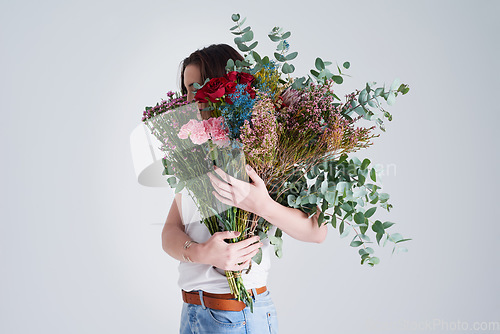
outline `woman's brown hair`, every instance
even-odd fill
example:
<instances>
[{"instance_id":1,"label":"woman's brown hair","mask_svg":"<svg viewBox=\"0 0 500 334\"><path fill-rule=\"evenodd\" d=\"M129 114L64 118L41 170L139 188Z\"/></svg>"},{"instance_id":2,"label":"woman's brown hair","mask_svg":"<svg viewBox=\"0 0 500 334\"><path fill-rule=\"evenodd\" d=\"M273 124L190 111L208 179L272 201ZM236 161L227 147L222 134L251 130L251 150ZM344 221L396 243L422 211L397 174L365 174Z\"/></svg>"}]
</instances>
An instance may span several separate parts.
<instances>
[{"instance_id":1,"label":"woman's brown hair","mask_svg":"<svg viewBox=\"0 0 500 334\"><path fill-rule=\"evenodd\" d=\"M208 77L209 79L224 76L226 73L225 67L229 59L236 60L243 60L243 57L232 47L226 44L214 44L194 52L188 57L184 59L180 66L182 66L180 78L181 82L180 83L182 94L187 94L187 89L184 84L184 72L186 67L191 64L198 65L200 69L202 80L202 84Z\"/></svg>"}]
</instances>

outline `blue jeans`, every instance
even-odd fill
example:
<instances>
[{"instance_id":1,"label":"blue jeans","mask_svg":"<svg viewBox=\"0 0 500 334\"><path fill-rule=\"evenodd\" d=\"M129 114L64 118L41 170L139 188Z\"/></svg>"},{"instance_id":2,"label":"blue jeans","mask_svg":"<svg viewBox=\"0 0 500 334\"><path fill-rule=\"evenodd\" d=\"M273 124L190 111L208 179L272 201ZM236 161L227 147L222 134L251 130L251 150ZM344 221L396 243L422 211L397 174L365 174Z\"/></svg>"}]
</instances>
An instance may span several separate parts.
<instances>
[{"instance_id":1,"label":"blue jeans","mask_svg":"<svg viewBox=\"0 0 500 334\"><path fill-rule=\"evenodd\" d=\"M254 290L254 309L252 314L248 306L241 311L226 311L207 308L201 305L183 303L181 318L180 334L239 334L248 333L263 334L267 333L278 334L278 326L277 315L275 307L268 291L256 296Z\"/></svg>"}]
</instances>

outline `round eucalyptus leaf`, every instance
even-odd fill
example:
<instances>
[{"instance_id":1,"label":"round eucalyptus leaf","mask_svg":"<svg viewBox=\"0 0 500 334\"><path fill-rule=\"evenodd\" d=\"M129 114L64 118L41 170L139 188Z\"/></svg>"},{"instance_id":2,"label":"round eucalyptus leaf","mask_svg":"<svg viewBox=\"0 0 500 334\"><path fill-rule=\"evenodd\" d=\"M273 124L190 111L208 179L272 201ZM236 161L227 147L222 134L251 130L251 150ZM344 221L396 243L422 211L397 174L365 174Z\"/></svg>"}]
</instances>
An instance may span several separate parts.
<instances>
[{"instance_id":1,"label":"round eucalyptus leaf","mask_svg":"<svg viewBox=\"0 0 500 334\"><path fill-rule=\"evenodd\" d=\"M336 197L336 193L338 192L327 191L325 194L325 200L329 203L333 205L335 203Z\"/></svg>"},{"instance_id":2,"label":"round eucalyptus leaf","mask_svg":"<svg viewBox=\"0 0 500 334\"><path fill-rule=\"evenodd\" d=\"M318 57L317 59L316 57L315 63L315 67L320 71L324 70L325 68L325 67L324 63L322 59Z\"/></svg>"},{"instance_id":3,"label":"round eucalyptus leaf","mask_svg":"<svg viewBox=\"0 0 500 334\"><path fill-rule=\"evenodd\" d=\"M358 240L354 240L356 241L352 241L350 244L350 246L355 247L357 247L363 244L363 242Z\"/></svg>"},{"instance_id":4,"label":"round eucalyptus leaf","mask_svg":"<svg viewBox=\"0 0 500 334\"><path fill-rule=\"evenodd\" d=\"M298 52L293 52L287 55L286 56L286 60L288 61L292 60L296 58L298 54Z\"/></svg>"},{"instance_id":5,"label":"round eucalyptus leaf","mask_svg":"<svg viewBox=\"0 0 500 334\"><path fill-rule=\"evenodd\" d=\"M239 50L243 52L246 52L251 50L244 44L242 43L236 43Z\"/></svg>"},{"instance_id":6,"label":"round eucalyptus leaf","mask_svg":"<svg viewBox=\"0 0 500 334\"><path fill-rule=\"evenodd\" d=\"M260 264L262 260L262 250L263 249L259 248L257 253L253 258L252 256L252 260L258 264Z\"/></svg>"},{"instance_id":7,"label":"round eucalyptus leaf","mask_svg":"<svg viewBox=\"0 0 500 334\"><path fill-rule=\"evenodd\" d=\"M252 43L248 48L248 50L252 50L258 45L258 41L256 41Z\"/></svg>"},{"instance_id":8,"label":"round eucalyptus leaf","mask_svg":"<svg viewBox=\"0 0 500 334\"><path fill-rule=\"evenodd\" d=\"M384 88L378 88L374 90L376 91L375 92L374 95L377 96L382 96L384 92Z\"/></svg>"},{"instance_id":9,"label":"round eucalyptus leaf","mask_svg":"<svg viewBox=\"0 0 500 334\"><path fill-rule=\"evenodd\" d=\"M284 74L288 74L293 72L294 68L289 64L288 63L284 63L282 67L282 71Z\"/></svg>"},{"instance_id":10,"label":"round eucalyptus leaf","mask_svg":"<svg viewBox=\"0 0 500 334\"><path fill-rule=\"evenodd\" d=\"M272 40L270 41L277 42L281 40L281 38L273 34L269 34L268 37Z\"/></svg>"},{"instance_id":11,"label":"round eucalyptus leaf","mask_svg":"<svg viewBox=\"0 0 500 334\"><path fill-rule=\"evenodd\" d=\"M243 34L242 39L243 41L248 42L252 40L254 35L252 31L250 29L249 31Z\"/></svg>"},{"instance_id":12,"label":"round eucalyptus leaf","mask_svg":"<svg viewBox=\"0 0 500 334\"><path fill-rule=\"evenodd\" d=\"M383 229L387 229L393 225L394 225L394 223L387 221L382 224L383 228Z\"/></svg>"},{"instance_id":13,"label":"round eucalyptus leaf","mask_svg":"<svg viewBox=\"0 0 500 334\"><path fill-rule=\"evenodd\" d=\"M312 194L308 196L308 200L309 204L316 204L317 200L317 196L314 194Z\"/></svg>"},{"instance_id":14,"label":"round eucalyptus leaf","mask_svg":"<svg viewBox=\"0 0 500 334\"><path fill-rule=\"evenodd\" d=\"M333 76L332 77L333 81L337 84L342 84L343 82L343 78L340 76L335 75Z\"/></svg>"},{"instance_id":15,"label":"round eucalyptus leaf","mask_svg":"<svg viewBox=\"0 0 500 334\"><path fill-rule=\"evenodd\" d=\"M372 216L375 212L377 208L375 207L373 207L369 209L364 213L364 217L368 218Z\"/></svg>"},{"instance_id":16,"label":"round eucalyptus leaf","mask_svg":"<svg viewBox=\"0 0 500 334\"><path fill-rule=\"evenodd\" d=\"M357 212L354 216L354 221L358 224L363 224L365 219L365 217L363 213L361 212Z\"/></svg>"}]
</instances>

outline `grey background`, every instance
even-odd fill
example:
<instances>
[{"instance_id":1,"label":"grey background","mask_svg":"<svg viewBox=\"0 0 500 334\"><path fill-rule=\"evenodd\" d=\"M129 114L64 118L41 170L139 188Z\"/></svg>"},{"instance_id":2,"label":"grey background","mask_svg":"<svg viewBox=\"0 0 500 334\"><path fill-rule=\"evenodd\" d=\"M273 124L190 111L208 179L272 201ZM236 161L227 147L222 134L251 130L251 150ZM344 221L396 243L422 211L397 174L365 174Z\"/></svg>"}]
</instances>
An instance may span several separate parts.
<instances>
[{"instance_id":1,"label":"grey background","mask_svg":"<svg viewBox=\"0 0 500 334\"><path fill-rule=\"evenodd\" d=\"M283 260L274 259L268 283L278 311L281 333L329 333L444 332L481 322L500 322L497 197L498 183L498 63L499 1L312 1L233 3L229 1L2 1L0 7L0 92L1 120L0 333L176 333L182 304L177 282L177 262L162 251L160 233L172 199L168 188L146 188L136 183L128 137L139 121L144 107L158 102L168 90L177 89L178 63L191 52L210 43L232 42L230 14L240 11L254 30L260 54L269 54L274 46L265 36L276 24L292 31L291 49L300 53L295 65L300 76L312 67L316 56L338 62L351 61L350 77L338 90L342 95L371 81L391 83L396 76L410 85L411 91L388 110L395 116L372 147L357 154L385 167L382 183L395 208L379 218L396 222L392 229L414 239L406 244L410 252L392 255L390 246L375 249L382 262L374 268L360 265L356 249L348 246L351 238L340 239L337 231L331 228L324 244L305 244L286 237Z\"/></svg>"}]
</instances>

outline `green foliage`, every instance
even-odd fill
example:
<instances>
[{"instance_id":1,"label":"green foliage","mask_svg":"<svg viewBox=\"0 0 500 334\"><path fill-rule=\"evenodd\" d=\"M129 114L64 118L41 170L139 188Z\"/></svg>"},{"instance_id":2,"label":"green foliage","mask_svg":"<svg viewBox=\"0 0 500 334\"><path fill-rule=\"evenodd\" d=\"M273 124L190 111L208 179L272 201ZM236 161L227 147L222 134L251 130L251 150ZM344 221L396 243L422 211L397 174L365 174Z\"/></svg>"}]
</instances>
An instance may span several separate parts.
<instances>
[{"instance_id":1,"label":"green foliage","mask_svg":"<svg viewBox=\"0 0 500 334\"><path fill-rule=\"evenodd\" d=\"M393 105L399 93L403 95L409 92L409 87L405 84L400 84L398 79L396 79L387 91L385 85L375 88L376 82L367 82L364 89L350 95L346 104L342 112L343 115L352 118L353 114L356 114L367 120L372 121L383 131L385 131L384 118L390 121L392 120L392 115L383 108L382 101L385 100L388 105Z\"/></svg>"},{"instance_id":2,"label":"green foliage","mask_svg":"<svg viewBox=\"0 0 500 334\"><path fill-rule=\"evenodd\" d=\"M337 68L338 74L331 73L333 72L327 67L333 64L329 61L325 61L321 58L317 57L315 61L315 68L310 70L310 74L311 74L308 78L307 85L313 82L322 83L322 84L329 80L330 80L339 85L343 83L343 76L345 76L341 69L337 64ZM350 62L344 62L343 66L345 70L350 67ZM304 87L305 85L301 86Z\"/></svg>"},{"instance_id":3,"label":"green foliage","mask_svg":"<svg viewBox=\"0 0 500 334\"><path fill-rule=\"evenodd\" d=\"M243 25L246 19L246 18L240 21L240 14L233 14L231 18L237 24L230 29L231 33L238 36L234 38L234 41L240 51L245 52L251 52L259 43L256 41L250 44L246 44L251 42L254 38L254 34L250 26L244 27L243 29ZM242 64L241 68L242 67L247 67L253 64L249 61L248 64ZM245 57L246 62L252 59Z\"/></svg>"},{"instance_id":4,"label":"green foliage","mask_svg":"<svg viewBox=\"0 0 500 334\"><path fill-rule=\"evenodd\" d=\"M263 256L262 249L263 248L259 248L257 253L253 258L252 256L252 260L258 264L260 264L262 260L262 254Z\"/></svg>"},{"instance_id":5,"label":"green foliage","mask_svg":"<svg viewBox=\"0 0 500 334\"><path fill-rule=\"evenodd\" d=\"M268 236L271 244L274 246L275 255L279 258L283 257L282 256L282 247L283 243L282 236L282 232L281 230L277 228L274 236L272 235L270 235Z\"/></svg>"},{"instance_id":6,"label":"green foliage","mask_svg":"<svg viewBox=\"0 0 500 334\"><path fill-rule=\"evenodd\" d=\"M268 35L271 41L277 43L276 50L274 54L275 59L283 74L288 75L295 71L295 67L287 62L294 59L298 56L298 52L293 52L288 54L289 49L289 45L286 39L287 39L291 36L291 32L283 32L283 29L279 27L275 27Z\"/></svg>"},{"instance_id":7,"label":"green foliage","mask_svg":"<svg viewBox=\"0 0 500 334\"><path fill-rule=\"evenodd\" d=\"M374 232L376 242L380 246L381 239L385 238L385 243L390 242L394 243L393 254L396 249L402 248L397 252L407 252L406 247L399 247L399 243L411 240L398 233L390 233L386 231L395 223L378 221L373 219L378 207L390 211L389 194L380 192L381 186L376 184L376 172L369 159L361 160L355 157L348 160L346 154L342 154L338 159L323 162L306 171L298 167L291 178L284 184L281 194L271 193L272 197L282 204L301 210L310 216L316 214L319 206L322 220L319 224L331 224L333 228L338 228L341 238L346 237L352 230L356 234L350 243L351 247L362 247L359 251L362 264L374 265L379 263L379 258L373 256L374 250L366 245L372 242L367 232Z\"/></svg>"},{"instance_id":8,"label":"green foliage","mask_svg":"<svg viewBox=\"0 0 500 334\"><path fill-rule=\"evenodd\" d=\"M233 14L231 18L237 24L230 29L231 33L235 35L234 41L238 49L243 52L246 64L240 64L241 66L237 64L232 65L228 64L227 70L249 71L251 67L255 73L270 61L268 57L261 58L259 54L254 50L259 43L256 41L250 44L253 40L254 34L250 26L244 27L245 18L240 20L240 14ZM290 62L298 56L298 52L294 52L288 53L289 49L289 45L287 39L291 36L291 32L284 32L282 28L276 27L267 35L271 41L277 43L276 50L274 56L277 67L284 76L290 80L289 75L295 71L295 67Z\"/></svg>"},{"instance_id":9,"label":"green foliage","mask_svg":"<svg viewBox=\"0 0 500 334\"><path fill-rule=\"evenodd\" d=\"M327 81L331 81L339 85L343 83L346 75L338 64L336 67L336 73L332 72L329 67L333 63L317 57L315 61L315 68L310 70L310 74L306 77L290 78L290 74L295 73L295 67L289 62L298 56L298 52L294 52L288 53L289 46L287 39L291 37L291 31L284 32L283 28L279 27L274 27L268 35L269 39L273 42L278 44L274 53L274 58L281 72L286 79L281 82L292 82L292 89L302 89L315 82L323 84ZM409 89L408 85L401 84L397 78L386 92L385 87L373 89L372 86L376 82L366 84L366 88L353 96L344 111L344 115L349 118L355 113L368 120L374 121L381 130L386 131L383 122L383 117L392 120L392 115L383 109L381 105L381 100L385 100L388 105L393 105L399 93L404 94L408 93ZM258 45L258 41L248 44L254 39L254 34L250 26L243 27L246 18L240 19L240 14L233 14L231 18L237 24L230 28L231 33L237 36L234 41L240 51L244 52L245 64L236 64L232 66L228 66L227 70L232 70L247 71L251 68L256 72L269 62L269 58L261 58L259 54L254 50ZM346 61L342 65L343 70L348 70L351 66L350 62Z\"/></svg>"}]
</instances>

